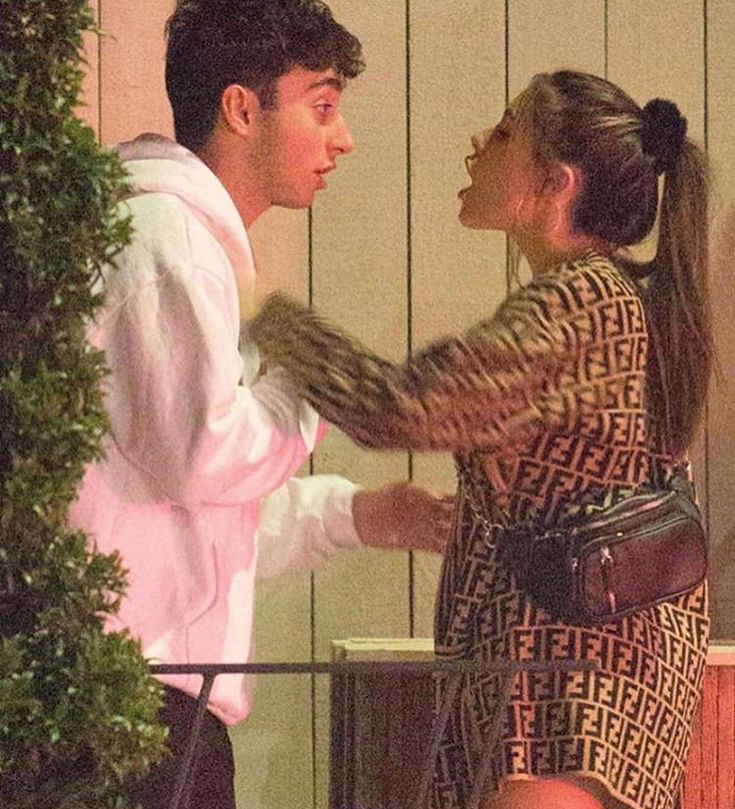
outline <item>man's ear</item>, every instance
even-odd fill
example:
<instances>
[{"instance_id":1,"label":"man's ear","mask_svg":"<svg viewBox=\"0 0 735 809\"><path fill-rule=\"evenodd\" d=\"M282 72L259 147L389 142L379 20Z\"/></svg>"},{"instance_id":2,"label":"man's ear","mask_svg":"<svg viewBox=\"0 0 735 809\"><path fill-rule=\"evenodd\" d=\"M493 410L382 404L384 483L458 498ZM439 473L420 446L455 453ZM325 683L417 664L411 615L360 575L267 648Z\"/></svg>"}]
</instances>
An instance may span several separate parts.
<instances>
[{"instance_id":1,"label":"man's ear","mask_svg":"<svg viewBox=\"0 0 735 809\"><path fill-rule=\"evenodd\" d=\"M233 132L247 137L253 130L253 125L260 110L260 103L256 94L251 90L239 84L230 84L223 92L221 97L220 108L223 123Z\"/></svg>"}]
</instances>

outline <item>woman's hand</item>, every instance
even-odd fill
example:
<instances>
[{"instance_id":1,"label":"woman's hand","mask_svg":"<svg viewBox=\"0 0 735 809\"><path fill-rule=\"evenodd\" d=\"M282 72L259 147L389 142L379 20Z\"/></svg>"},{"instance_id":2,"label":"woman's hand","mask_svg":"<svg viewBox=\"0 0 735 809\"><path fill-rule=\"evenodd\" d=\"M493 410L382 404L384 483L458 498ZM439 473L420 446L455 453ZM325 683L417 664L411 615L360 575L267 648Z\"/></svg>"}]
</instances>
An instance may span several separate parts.
<instances>
[{"instance_id":1,"label":"woman's hand","mask_svg":"<svg viewBox=\"0 0 735 809\"><path fill-rule=\"evenodd\" d=\"M454 496L436 496L425 489L408 483L398 483L375 490L357 490L353 500L353 517L356 530L364 544L372 547L427 551L443 553L449 541L454 514Z\"/></svg>"}]
</instances>

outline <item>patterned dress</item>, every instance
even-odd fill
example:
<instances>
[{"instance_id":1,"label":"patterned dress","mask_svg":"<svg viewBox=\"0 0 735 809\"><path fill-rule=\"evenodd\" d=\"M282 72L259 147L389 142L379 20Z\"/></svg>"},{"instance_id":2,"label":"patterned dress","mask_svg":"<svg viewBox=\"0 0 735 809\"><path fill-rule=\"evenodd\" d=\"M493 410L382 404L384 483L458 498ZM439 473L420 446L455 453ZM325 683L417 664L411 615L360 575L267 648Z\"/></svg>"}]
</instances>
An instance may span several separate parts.
<instances>
[{"instance_id":1,"label":"patterned dress","mask_svg":"<svg viewBox=\"0 0 735 809\"><path fill-rule=\"evenodd\" d=\"M514 674L509 705L491 763L488 790L502 779L560 774L589 778L603 787L611 803L635 809L672 809L676 803L701 688L708 635L706 584L686 596L595 629L562 622L531 604L495 552L493 540L470 503L480 487L494 522L504 526L530 521L551 526L583 504L599 504L649 483L661 483L673 466L653 417L645 411L647 398L658 395L648 361L648 336L642 300L633 282L608 259L590 254L581 261L561 266L508 297L492 318L478 324L461 337L436 342L401 366L382 360L298 305L275 297L252 324L252 334L270 360L283 365L295 377L307 399L328 419L365 447L453 450L460 470L456 530L444 561L435 624L436 650L443 657L500 661L598 661L598 671ZM465 675L444 734L434 776L433 805L437 809L466 809L499 694L498 674Z\"/></svg>"}]
</instances>

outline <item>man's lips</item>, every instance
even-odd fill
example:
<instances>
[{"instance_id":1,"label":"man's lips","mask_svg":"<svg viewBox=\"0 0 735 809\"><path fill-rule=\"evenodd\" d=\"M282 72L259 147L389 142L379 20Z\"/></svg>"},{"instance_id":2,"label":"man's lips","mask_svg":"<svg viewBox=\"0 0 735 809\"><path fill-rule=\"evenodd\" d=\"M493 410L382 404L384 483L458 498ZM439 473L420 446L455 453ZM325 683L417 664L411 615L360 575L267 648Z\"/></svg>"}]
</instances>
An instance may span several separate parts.
<instances>
[{"instance_id":1,"label":"man's lips","mask_svg":"<svg viewBox=\"0 0 735 809\"><path fill-rule=\"evenodd\" d=\"M325 177L325 175L335 170L337 165L331 163L330 165L316 171L315 173L318 179L318 187L322 189L327 187L327 183Z\"/></svg>"}]
</instances>

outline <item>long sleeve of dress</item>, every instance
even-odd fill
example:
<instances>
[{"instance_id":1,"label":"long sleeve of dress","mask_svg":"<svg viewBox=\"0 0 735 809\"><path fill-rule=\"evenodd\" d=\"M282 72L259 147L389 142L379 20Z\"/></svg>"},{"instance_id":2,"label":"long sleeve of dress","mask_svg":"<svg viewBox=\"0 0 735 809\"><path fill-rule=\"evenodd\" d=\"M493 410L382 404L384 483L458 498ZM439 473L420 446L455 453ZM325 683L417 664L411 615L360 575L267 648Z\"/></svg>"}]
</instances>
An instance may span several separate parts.
<instances>
[{"instance_id":1,"label":"long sleeve of dress","mask_svg":"<svg viewBox=\"0 0 735 809\"><path fill-rule=\"evenodd\" d=\"M437 341L401 365L382 359L309 310L279 294L270 298L250 326L249 334L270 362L283 366L318 412L363 446L381 448L469 450L522 445L541 430L572 430L578 419L604 405L606 379L584 360L599 334L594 321L599 318L599 306L610 303L605 294L581 306L580 298L591 299L588 290L600 282L585 266L569 265L511 295L491 318L477 324L462 336Z\"/></svg>"}]
</instances>

